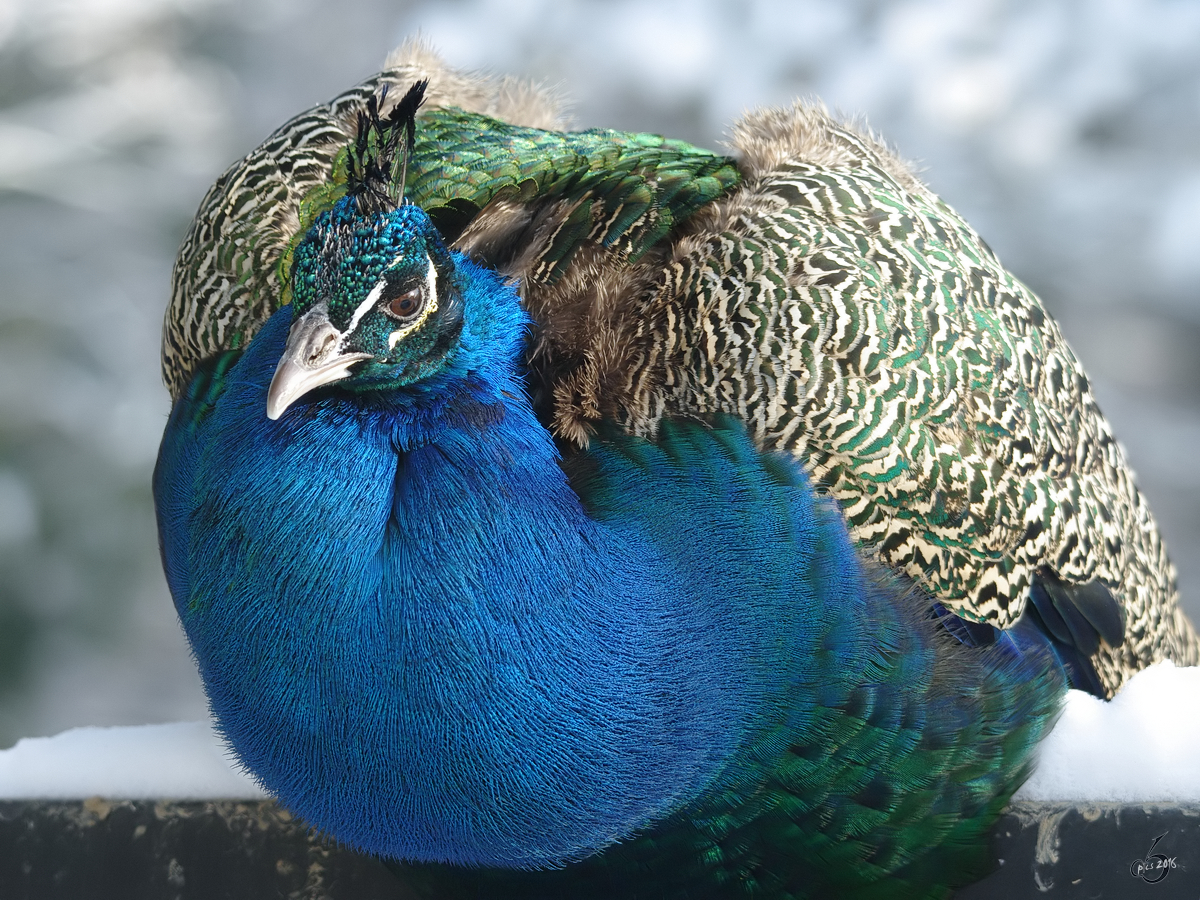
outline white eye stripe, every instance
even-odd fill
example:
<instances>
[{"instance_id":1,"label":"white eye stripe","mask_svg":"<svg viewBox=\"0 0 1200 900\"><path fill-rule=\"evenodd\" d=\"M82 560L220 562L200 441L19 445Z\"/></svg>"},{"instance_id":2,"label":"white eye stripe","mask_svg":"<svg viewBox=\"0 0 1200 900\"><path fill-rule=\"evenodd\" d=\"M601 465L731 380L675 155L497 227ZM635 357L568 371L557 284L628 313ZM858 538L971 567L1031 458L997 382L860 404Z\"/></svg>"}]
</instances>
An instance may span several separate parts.
<instances>
[{"instance_id":1,"label":"white eye stripe","mask_svg":"<svg viewBox=\"0 0 1200 900\"><path fill-rule=\"evenodd\" d=\"M395 348L396 344L421 326L438 309L436 288L437 278L436 268L427 253L428 266L425 286L426 294L426 303L418 318L413 322L394 331L388 338L388 346L389 352Z\"/></svg>"},{"instance_id":2,"label":"white eye stripe","mask_svg":"<svg viewBox=\"0 0 1200 900\"><path fill-rule=\"evenodd\" d=\"M429 299L431 304L436 305L437 294L436 290L437 272L431 258L427 254L427 259L429 262L426 278L426 295Z\"/></svg>"},{"instance_id":3,"label":"white eye stripe","mask_svg":"<svg viewBox=\"0 0 1200 900\"><path fill-rule=\"evenodd\" d=\"M356 309L344 333L349 334L354 332L361 320L374 306L379 299L386 282L382 280L375 285L361 304Z\"/></svg>"}]
</instances>

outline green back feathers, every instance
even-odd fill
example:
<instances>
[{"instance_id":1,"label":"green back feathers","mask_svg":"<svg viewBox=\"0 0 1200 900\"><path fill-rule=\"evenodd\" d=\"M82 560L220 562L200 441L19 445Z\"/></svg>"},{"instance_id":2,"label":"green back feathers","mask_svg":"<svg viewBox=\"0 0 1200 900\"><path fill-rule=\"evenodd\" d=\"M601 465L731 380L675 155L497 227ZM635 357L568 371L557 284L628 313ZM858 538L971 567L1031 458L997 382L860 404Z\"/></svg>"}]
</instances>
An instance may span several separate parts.
<instances>
[{"instance_id":1,"label":"green back feathers","mask_svg":"<svg viewBox=\"0 0 1200 900\"><path fill-rule=\"evenodd\" d=\"M682 142L653 135L600 130L563 133L509 125L455 108L430 111L420 122L408 192L410 200L424 207L441 231L451 240L488 204L499 199L525 204L536 200L566 200L576 204L543 253L538 279L555 280L582 240L593 240L636 259L687 217L737 184L739 175L732 161Z\"/></svg>"}]
</instances>

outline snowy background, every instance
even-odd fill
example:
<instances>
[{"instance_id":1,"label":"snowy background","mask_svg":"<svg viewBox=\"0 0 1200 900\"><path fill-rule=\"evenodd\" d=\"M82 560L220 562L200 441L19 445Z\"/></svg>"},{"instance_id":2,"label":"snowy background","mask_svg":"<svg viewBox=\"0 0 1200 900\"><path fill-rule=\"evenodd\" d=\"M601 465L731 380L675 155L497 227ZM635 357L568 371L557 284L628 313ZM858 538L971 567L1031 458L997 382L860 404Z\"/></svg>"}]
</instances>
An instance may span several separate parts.
<instances>
[{"instance_id":1,"label":"snowy background","mask_svg":"<svg viewBox=\"0 0 1200 900\"><path fill-rule=\"evenodd\" d=\"M202 718L205 705L159 569L149 488L150 472L169 402L158 376L158 335L173 255L200 197L218 173L289 116L373 73L392 46L420 30L456 65L523 74L556 84L573 99L577 124L657 131L716 148L727 124L745 108L813 94L844 113L864 115L989 242L1009 266L1041 295L1085 363L1166 534L1194 621L1200 613L1200 2L1181 0L807 0L691 2L516 0L302 2L295 0L0 0L0 746L78 725L131 724Z\"/></svg>"}]
</instances>

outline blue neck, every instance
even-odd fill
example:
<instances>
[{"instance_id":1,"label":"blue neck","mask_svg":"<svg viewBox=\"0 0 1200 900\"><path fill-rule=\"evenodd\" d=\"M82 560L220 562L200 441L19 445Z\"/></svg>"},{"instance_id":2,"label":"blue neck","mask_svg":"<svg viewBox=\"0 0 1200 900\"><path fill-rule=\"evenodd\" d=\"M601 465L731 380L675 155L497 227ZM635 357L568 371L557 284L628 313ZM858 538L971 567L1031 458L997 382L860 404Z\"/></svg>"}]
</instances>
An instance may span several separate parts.
<instances>
[{"instance_id":1,"label":"blue neck","mask_svg":"<svg viewBox=\"0 0 1200 900\"><path fill-rule=\"evenodd\" d=\"M291 322L286 310L273 317L234 368L218 407L202 425L204 452L166 469L186 472L177 482L156 484L161 516L170 521L171 497L183 494L202 543L163 538L174 595L197 656L216 717L244 761L297 814L363 849L416 860L536 867L581 858L658 820L700 794L783 694L797 647L748 625L764 611L737 609L737 587L725 594L704 553L679 548L679 522L661 530L622 513L600 522L585 512L558 464L556 451L507 365L475 367L436 393L388 406L333 396L299 404L275 423L265 419L265 392ZM640 497L657 476L627 465L620 490ZM770 612L794 619L799 613L790 595ZM683 509L700 502L683 485Z\"/></svg>"}]
</instances>

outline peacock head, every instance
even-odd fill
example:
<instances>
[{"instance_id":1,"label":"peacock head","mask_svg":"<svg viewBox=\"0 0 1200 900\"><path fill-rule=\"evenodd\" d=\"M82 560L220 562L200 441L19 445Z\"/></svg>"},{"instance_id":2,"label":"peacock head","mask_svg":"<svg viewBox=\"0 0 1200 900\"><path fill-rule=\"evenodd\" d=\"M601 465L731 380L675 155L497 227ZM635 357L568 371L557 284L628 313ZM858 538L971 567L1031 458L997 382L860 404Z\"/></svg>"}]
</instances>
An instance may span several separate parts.
<instances>
[{"instance_id":1,"label":"peacock head","mask_svg":"<svg viewBox=\"0 0 1200 900\"><path fill-rule=\"evenodd\" d=\"M268 393L267 416L276 420L293 402L318 387L333 384L350 391L388 390L419 382L442 368L456 345L463 326L463 307L455 263L430 219L418 206L404 205L390 212L362 216L349 196L320 217L297 248L293 273L293 324Z\"/></svg>"},{"instance_id":2,"label":"peacock head","mask_svg":"<svg viewBox=\"0 0 1200 900\"><path fill-rule=\"evenodd\" d=\"M405 169L413 141L415 115L426 84L418 81L386 118L381 119L378 108L387 94L371 98L359 119L357 142L351 147L347 195L318 217L295 250L292 274L293 323L267 397L267 417L277 420L290 405L314 389L335 383L341 389L357 392L389 390L420 382L443 368L463 329L463 306L455 261L425 211L403 200Z\"/></svg>"}]
</instances>

